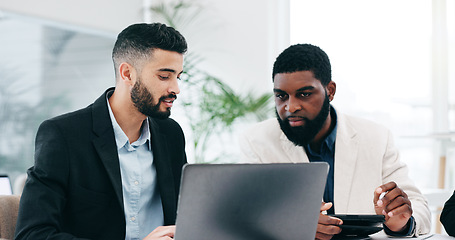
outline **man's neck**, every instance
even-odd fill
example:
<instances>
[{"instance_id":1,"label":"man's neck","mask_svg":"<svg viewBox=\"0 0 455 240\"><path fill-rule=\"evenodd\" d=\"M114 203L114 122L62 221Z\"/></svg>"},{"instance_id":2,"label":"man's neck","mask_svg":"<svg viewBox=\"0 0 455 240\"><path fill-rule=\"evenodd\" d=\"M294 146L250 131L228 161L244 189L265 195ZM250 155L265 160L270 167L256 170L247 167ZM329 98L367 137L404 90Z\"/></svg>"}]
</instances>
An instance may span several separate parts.
<instances>
[{"instance_id":1,"label":"man's neck","mask_svg":"<svg viewBox=\"0 0 455 240\"><path fill-rule=\"evenodd\" d=\"M332 111L332 109L331 109L321 129L310 143L311 150L316 151L314 152L319 152L321 148L321 145L327 137L331 132L335 125L335 122L331 115Z\"/></svg>"},{"instance_id":2,"label":"man's neck","mask_svg":"<svg viewBox=\"0 0 455 240\"><path fill-rule=\"evenodd\" d=\"M119 95L116 95L115 90L113 94L109 99L109 103L115 118L118 124L121 128L128 138L130 143L135 142L140 137L141 133L141 127L143 122L146 118L146 116L139 112L130 101L122 101Z\"/></svg>"}]
</instances>

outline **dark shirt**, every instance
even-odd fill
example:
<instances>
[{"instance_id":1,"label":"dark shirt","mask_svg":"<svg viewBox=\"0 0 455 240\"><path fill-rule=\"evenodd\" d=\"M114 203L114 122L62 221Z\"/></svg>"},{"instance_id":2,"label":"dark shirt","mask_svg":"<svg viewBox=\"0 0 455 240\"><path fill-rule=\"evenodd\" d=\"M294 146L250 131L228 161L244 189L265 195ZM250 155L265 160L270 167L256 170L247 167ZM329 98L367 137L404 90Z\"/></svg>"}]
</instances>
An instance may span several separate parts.
<instances>
[{"instance_id":1,"label":"dark shirt","mask_svg":"<svg viewBox=\"0 0 455 240\"><path fill-rule=\"evenodd\" d=\"M337 115L335 110L332 106L330 111L331 117L335 124L329 135L325 139L322 143L319 151L313 151L309 144L304 147L310 162L325 162L329 164L329 172L327 178L327 180L323 197L324 202L332 202L334 205L334 164L335 144L337 128ZM329 214L334 214L335 204L333 207L326 212Z\"/></svg>"}]
</instances>

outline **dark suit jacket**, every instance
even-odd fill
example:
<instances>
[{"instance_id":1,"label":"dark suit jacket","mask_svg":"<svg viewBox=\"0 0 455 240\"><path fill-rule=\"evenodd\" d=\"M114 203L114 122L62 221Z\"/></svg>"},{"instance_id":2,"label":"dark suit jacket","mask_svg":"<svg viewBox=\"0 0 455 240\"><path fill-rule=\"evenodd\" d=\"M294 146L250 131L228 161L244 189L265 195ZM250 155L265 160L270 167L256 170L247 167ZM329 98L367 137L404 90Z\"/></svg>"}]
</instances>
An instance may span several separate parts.
<instances>
[{"instance_id":1,"label":"dark suit jacket","mask_svg":"<svg viewBox=\"0 0 455 240\"><path fill-rule=\"evenodd\" d=\"M21 199L16 231L16 239L111 239L125 239L125 222L119 160L112 124L110 118L106 100L108 90L92 104L86 108L45 121L40 126L36 137L35 164L28 171L28 178ZM165 225L175 224L177 202L180 183L181 170L186 161L184 136L181 128L174 120L170 119L161 120L149 118L151 134L152 148L157 175L158 186L162 201Z\"/></svg>"},{"instance_id":2,"label":"dark suit jacket","mask_svg":"<svg viewBox=\"0 0 455 240\"><path fill-rule=\"evenodd\" d=\"M447 233L451 236L455 236L455 190L453 194L450 198L445 204L440 217L440 220L444 227Z\"/></svg>"}]
</instances>

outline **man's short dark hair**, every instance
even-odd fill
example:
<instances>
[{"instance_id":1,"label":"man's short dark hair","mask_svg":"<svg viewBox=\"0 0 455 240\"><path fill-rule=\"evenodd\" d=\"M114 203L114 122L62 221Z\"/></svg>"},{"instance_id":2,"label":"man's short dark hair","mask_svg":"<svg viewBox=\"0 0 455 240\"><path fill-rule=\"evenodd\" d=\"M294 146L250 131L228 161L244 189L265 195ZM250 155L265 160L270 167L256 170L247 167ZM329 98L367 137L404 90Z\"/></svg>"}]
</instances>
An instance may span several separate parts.
<instances>
[{"instance_id":1,"label":"man's short dark hair","mask_svg":"<svg viewBox=\"0 0 455 240\"><path fill-rule=\"evenodd\" d=\"M178 31L173 28L160 23L154 23L150 24L144 23L140 23L131 25L124 29L118 36L113 49L112 56L116 73L117 74L119 64L123 62L127 62L140 70L142 65L142 61L151 58L153 49L159 49L171 51L183 54L187 51L187 44L185 39Z\"/></svg>"},{"instance_id":2,"label":"man's short dark hair","mask_svg":"<svg viewBox=\"0 0 455 240\"><path fill-rule=\"evenodd\" d=\"M289 47L282 52L277 58L274 64L273 69L272 79L274 79L275 75L279 73L291 73L299 71L310 71L314 74L316 79L320 80L322 85L325 86L331 81L331 67L329 59L327 55L323 50L316 46L309 44L297 44Z\"/></svg>"}]
</instances>

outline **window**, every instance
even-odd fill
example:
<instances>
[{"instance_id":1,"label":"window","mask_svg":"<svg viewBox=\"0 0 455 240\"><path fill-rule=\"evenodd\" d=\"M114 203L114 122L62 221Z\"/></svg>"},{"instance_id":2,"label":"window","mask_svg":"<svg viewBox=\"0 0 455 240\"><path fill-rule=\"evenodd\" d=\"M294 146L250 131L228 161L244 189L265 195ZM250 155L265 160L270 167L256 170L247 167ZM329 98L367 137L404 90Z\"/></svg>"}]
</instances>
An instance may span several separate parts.
<instances>
[{"instance_id":1,"label":"window","mask_svg":"<svg viewBox=\"0 0 455 240\"><path fill-rule=\"evenodd\" d=\"M354 0L341 1L333 0L308 1L290 0L291 18L290 22L291 44L302 43L310 43L321 47L328 55L332 64L332 78L337 84L337 91L333 104L341 112L369 119L387 126L394 135L396 145L399 149L402 161L408 165L410 177L427 196L431 207L434 211L446 201L452 192L455 185L455 73L454 65L455 55L455 1L401 0L370 1ZM447 64L447 69L438 70L436 65L441 60ZM438 138L431 134L441 131L448 137ZM440 188L442 180L447 191L435 191L429 189ZM440 80L436 74L447 74L447 78ZM440 156L446 156L446 168L442 162ZM433 20L433 14L441 18L441 22ZM440 232L442 227L436 223L435 231ZM433 214L435 223L439 222L437 214ZM434 53L436 48L442 48L439 54ZM435 30L443 31L441 35L435 34ZM433 93L433 88L441 89Z\"/></svg>"},{"instance_id":2,"label":"window","mask_svg":"<svg viewBox=\"0 0 455 240\"><path fill-rule=\"evenodd\" d=\"M15 177L25 173L28 168L33 165L34 141L38 126L45 119L86 106L94 100L108 87L114 85L115 81L111 58L112 48L115 38L77 30L60 25L45 24L38 19L22 18L16 15L0 14L0 47L0 110L0 174L8 174L14 183Z\"/></svg>"},{"instance_id":3,"label":"window","mask_svg":"<svg viewBox=\"0 0 455 240\"><path fill-rule=\"evenodd\" d=\"M435 131L433 127L432 90L433 85L432 76L432 2L423 0L385 1L367 1L357 0L339 1L335 0L305 1L291 0L291 27L291 44L302 43L309 43L319 46L328 54L332 64L333 79L337 84L337 91L333 105L342 112L366 118L387 126L394 134L396 144L400 150L402 160L407 163L410 169L410 176L420 188L432 188L437 186L438 161L434 139L423 137ZM453 68L449 72L449 131L455 131L454 83L455 74ZM447 13L449 62L453 64L455 42L454 31L455 27L453 14ZM454 1L447 1L447 9L454 9Z\"/></svg>"}]
</instances>

